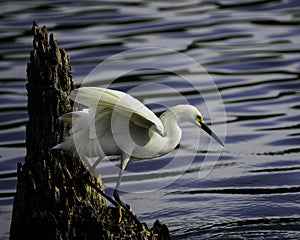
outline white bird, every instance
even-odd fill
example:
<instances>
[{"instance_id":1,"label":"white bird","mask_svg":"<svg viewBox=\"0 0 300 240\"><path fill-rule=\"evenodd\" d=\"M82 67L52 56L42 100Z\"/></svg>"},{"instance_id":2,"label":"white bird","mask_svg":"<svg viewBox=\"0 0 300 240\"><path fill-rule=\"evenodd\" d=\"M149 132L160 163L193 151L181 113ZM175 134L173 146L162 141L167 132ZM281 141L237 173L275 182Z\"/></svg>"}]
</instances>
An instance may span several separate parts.
<instances>
[{"instance_id":1,"label":"white bird","mask_svg":"<svg viewBox=\"0 0 300 240\"><path fill-rule=\"evenodd\" d=\"M56 149L60 148L75 151L82 157L86 157L91 158L96 157L103 158L110 156L118 155L121 160L120 171L113 196L120 205L124 205L120 199L118 192L124 171L130 160L146 159L153 158L164 155L172 151L179 144L182 133L179 123L181 119L188 121L201 128L223 146L222 142L216 135L204 122L202 115L194 106L188 105L179 105L171 108L164 112L159 118L149 109L139 101L126 93L119 91L101 88L91 87L83 87L72 91L70 98L74 101L89 108L79 111L74 111L61 116L61 120L73 125L69 136L65 138L63 142L53 147Z\"/></svg>"}]
</instances>

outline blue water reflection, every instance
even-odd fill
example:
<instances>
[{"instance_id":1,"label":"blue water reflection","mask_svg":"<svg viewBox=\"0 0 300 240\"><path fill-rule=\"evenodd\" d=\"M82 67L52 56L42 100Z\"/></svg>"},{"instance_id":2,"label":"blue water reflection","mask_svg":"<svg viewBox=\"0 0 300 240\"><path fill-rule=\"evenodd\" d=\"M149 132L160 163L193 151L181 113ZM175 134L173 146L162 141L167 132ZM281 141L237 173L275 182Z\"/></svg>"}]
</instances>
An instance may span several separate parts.
<instances>
[{"instance_id":1,"label":"blue water reflection","mask_svg":"<svg viewBox=\"0 0 300 240\"><path fill-rule=\"evenodd\" d=\"M300 98L299 69L299 45L300 41L299 18L300 4L298 0L275 1L220 1L193 1L183 2L128 0L123 2L109 1L33 1L20 4L14 1L1 2L0 45L0 208L0 239L8 239L13 195L16 185L16 164L25 160L25 127L27 120L26 67L32 45L31 26L34 19L41 26L45 24L50 32L54 32L60 46L70 55L75 83L80 85L93 68L111 56L133 48L156 47L173 49L189 56L204 66L216 83L218 90L211 87L209 79L196 67L157 51L146 49L127 58L128 64L148 63L150 59L160 56L158 64L163 68L171 68L193 80L189 83L174 73L148 68L139 69L117 79L111 87L125 91L150 83L161 84L175 89L208 116L207 122L212 123L218 133L226 124L220 117L223 110L218 101L219 92L225 104L227 130L225 148L216 164L213 159L218 155L218 149L207 149L209 139L200 134L200 145L194 129L187 124L183 124L184 136L179 150L162 158L131 164L122 189L133 193L123 193L124 199L143 220L151 224L157 218L168 224L175 239L300 239L300 193L299 176L300 172L299 103ZM176 95L163 89L154 92L149 87L133 93L159 115L164 109L164 104L168 106L178 102ZM102 167L104 181L108 189L114 185L116 173L105 162ZM112 72L121 71L112 67L94 77L95 84L105 85L111 82ZM156 170L165 167L176 154L183 160L162 171ZM192 163L187 166L185 161L194 152L198 153ZM157 191L139 192L143 189L159 188ZM167 181L171 184L160 188ZM209 169L204 178L200 176ZM196 90L201 89L201 97Z\"/></svg>"}]
</instances>

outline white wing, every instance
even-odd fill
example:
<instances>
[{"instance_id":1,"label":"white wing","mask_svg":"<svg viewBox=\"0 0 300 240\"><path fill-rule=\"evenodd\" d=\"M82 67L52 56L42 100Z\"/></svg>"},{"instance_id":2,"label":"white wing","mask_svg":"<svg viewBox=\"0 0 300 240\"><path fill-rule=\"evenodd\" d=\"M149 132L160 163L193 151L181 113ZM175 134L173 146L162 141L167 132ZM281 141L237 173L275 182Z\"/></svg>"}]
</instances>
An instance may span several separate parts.
<instances>
[{"instance_id":1,"label":"white wing","mask_svg":"<svg viewBox=\"0 0 300 240\"><path fill-rule=\"evenodd\" d=\"M93 87L83 87L72 91L70 98L74 101L81 104L88 106L89 108L97 110L99 108L109 108L118 113L125 116L130 117L130 121L134 122L137 125L148 129L153 126L154 126L153 130L156 130L159 134L164 135L164 128L159 118L149 109L139 101L131 96L123 92L108 89Z\"/></svg>"}]
</instances>

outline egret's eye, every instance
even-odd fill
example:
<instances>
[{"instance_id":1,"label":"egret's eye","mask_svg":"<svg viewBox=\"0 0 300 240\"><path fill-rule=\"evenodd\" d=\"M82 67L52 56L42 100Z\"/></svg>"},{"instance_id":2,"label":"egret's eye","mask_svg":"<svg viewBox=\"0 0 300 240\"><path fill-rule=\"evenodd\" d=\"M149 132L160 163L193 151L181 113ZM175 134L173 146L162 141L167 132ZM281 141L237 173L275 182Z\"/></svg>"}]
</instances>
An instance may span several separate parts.
<instances>
[{"instance_id":1,"label":"egret's eye","mask_svg":"<svg viewBox=\"0 0 300 240\"><path fill-rule=\"evenodd\" d=\"M197 115L196 117L196 121L199 123L204 123L204 121L202 117L203 116Z\"/></svg>"}]
</instances>

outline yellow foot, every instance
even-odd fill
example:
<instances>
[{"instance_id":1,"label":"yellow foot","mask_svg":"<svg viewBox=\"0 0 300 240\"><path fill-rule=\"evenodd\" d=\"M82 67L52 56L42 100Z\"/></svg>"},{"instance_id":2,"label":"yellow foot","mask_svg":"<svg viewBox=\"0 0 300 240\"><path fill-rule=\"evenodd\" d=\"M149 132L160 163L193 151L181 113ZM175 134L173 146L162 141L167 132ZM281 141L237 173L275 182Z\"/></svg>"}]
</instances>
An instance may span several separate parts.
<instances>
[{"instance_id":1,"label":"yellow foot","mask_svg":"<svg viewBox=\"0 0 300 240\"><path fill-rule=\"evenodd\" d=\"M123 215L122 210L125 214L126 212L126 210L120 205L118 206L117 207L119 211L119 221L117 222L121 223Z\"/></svg>"},{"instance_id":2,"label":"yellow foot","mask_svg":"<svg viewBox=\"0 0 300 240\"><path fill-rule=\"evenodd\" d=\"M146 236L150 237L152 234L152 232L150 231L145 223L138 223L137 225L133 226L130 227L135 228L139 226L142 228L142 232L143 230L146 234ZM120 205L118 206L117 207L119 211L119 218L118 223L121 223L123 215L123 213L128 214L127 210L122 206ZM154 234L155 237L158 234ZM138 221L137 218L136 221Z\"/></svg>"},{"instance_id":3,"label":"yellow foot","mask_svg":"<svg viewBox=\"0 0 300 240\"><path fill-rule=\"evenodd\" d=\"M151 231L148 229L146 224L144 223L140 224L142 225L143 232L144 230L146 234L149 238L151 235Z\"/></svg>"}]
</instances>

